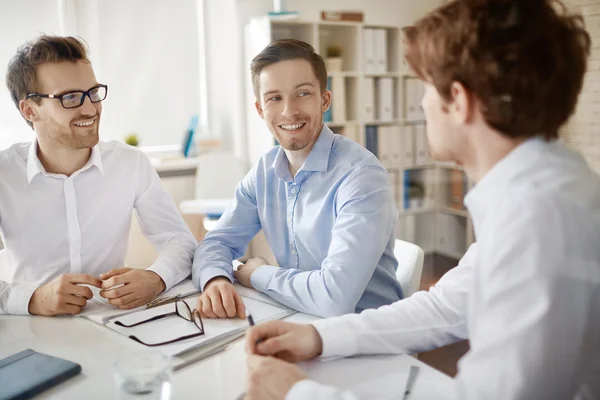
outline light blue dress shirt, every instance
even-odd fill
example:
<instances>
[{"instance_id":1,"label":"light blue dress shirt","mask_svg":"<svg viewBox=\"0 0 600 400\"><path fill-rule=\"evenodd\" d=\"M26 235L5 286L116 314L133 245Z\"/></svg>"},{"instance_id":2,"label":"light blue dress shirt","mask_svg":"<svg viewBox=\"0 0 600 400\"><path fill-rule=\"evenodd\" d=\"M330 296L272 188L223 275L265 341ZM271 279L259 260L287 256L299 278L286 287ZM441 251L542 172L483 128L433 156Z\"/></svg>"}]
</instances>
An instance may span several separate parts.
<instances>
[{"instance_id":1,"label":"light blue dress shirt","mask_svg":"<svg viewBox=\"0 0 600 400\"><path fill-rule=\"evenodd\" d=\"M210 231L196 249L192 272L194 284L201 290L213 277L224 276L233 281L232 260L242 256L252 238L262 229L279 266L266 265L258 268L250 277L253 287L288 307L317 316L335 316L390 304L402 298L402 291L395 277L397 262L394 256L394 230L397 214L387 172L377 158L362 146L342 136L335 134L325 125L307 159L294 178L290 173L288 160L283 149L277 146L262 157L237 187L234 198L214 230Z\"/></svg>"}]
</instances>

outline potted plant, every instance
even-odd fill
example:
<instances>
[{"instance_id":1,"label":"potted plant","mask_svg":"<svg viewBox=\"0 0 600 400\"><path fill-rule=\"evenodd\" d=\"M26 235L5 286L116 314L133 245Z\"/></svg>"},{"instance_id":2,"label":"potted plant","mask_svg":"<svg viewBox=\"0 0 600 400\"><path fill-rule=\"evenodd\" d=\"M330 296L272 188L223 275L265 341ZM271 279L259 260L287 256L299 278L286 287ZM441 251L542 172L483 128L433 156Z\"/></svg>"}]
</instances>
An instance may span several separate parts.
<instances>
[{"instance_id":1,"label":"potted plant","mask_svg":"<svg viewBox=\"0 0 600 400\"><path fill-rule=\"evenodd\" d=\"M125 143L131 146L136 147L139 145L139 139L137 135L133 133L131 134L130 134L125 137Z\"/></svg>"},{"instance_id":2,"label":"potted plant","mask_svg":"<svg viewBox=\"0 0 600 400\"><path fill-rule=\"evenodd\" d=\"M337 72L342 70L342 48L337 45L329 45L326 49L326 57L325 61L327 72Z\"/></svg>"}]
</instances>

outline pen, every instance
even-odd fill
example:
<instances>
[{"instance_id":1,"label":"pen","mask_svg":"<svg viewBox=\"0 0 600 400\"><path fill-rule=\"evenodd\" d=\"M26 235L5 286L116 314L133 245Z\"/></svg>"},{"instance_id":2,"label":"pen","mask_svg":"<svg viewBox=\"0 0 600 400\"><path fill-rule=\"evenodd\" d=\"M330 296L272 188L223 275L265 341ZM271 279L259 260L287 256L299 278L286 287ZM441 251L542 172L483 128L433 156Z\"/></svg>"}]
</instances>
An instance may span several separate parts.
<instances>
[{"instance_id":1,"label":"pen","mask_svg":"<svg viewBox=\"0 0 600 400\"><path fill-rule=\"evenodd\" d=\"M247 319L251 327L255 326L255 324L252 316L248 311L247 315ZM258 344L262 342L264 340L262 339L258 339L256 342L256 344Z\"/></svg>"},{"instance_id":2,"label":"pen","mask_svg":"<svg viewBox=\"0 0 600 400\"><path fill-rule=\"evenodd\" d=\"M255 324L252 316L248 311L247 316L247 318L248 322L251 327L255 326ZM243 392L235 399L238 400L242 400L245 398L246 394L247 393ZM256 342L256 344L260 343L262 339L258 339Z\"/></svg>"},{"instance_id":3,"label":"pen","mask_svg":"<svg viewBox=\"0 0 600 400\"><path fill-rule=\"evenodd\" d=\"M411 393L418 374L419 372L419 367L412 365L410 369L409 374L407 381L406 386L403 397L403 400L408 400Z\"/></svg>"},{"instance_id":4,"label":"pen","mask_svg":"<svg viewBox=\"0 0 600 400\"><path fill-rule=\"evenodd\" d=\"M177 300L181 299L181 295L170 295L172 296L159 297L154 300L150 302L146 305L146 309L148 309L166 304L177 301Z\"/></svg>"}]
</instances>

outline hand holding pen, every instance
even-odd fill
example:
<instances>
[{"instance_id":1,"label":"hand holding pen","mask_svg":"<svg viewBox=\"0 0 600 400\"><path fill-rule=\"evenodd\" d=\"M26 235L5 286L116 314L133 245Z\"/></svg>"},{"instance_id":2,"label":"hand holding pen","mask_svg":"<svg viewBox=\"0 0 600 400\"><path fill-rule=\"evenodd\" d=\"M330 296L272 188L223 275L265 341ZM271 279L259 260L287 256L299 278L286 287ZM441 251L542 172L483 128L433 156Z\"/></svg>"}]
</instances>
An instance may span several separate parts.
<instances>
[{"instance_id":1,"label":"hand holding pen","mask_svg":"<svg viewBox=\"0 0 600 400\"><path fill-rule=\"evenodd\" d=\"M269 356L273 356L289 362L298 362L311 359L322 353L322 341L320 336L316 330L312 325L297 324L280 321L272 321L252 327L247 333L245 347L247 353L252 354ZM251 325L254 325L253 319Z\"/></svg>"}]
</instances>

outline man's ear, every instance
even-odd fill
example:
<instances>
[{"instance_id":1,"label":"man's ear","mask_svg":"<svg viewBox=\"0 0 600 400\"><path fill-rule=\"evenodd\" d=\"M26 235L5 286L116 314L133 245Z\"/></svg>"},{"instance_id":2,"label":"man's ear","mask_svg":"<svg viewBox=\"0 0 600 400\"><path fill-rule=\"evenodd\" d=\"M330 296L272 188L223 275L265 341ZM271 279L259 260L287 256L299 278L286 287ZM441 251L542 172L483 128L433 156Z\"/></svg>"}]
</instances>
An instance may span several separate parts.
<instances>
[{"instance_id":1,"label":"man's ear","mask_svg":"<svg viewBox=\"0 0 600 400\"><path fill-rule=\"evenodd\" d=\"M264 119L264 113L259 101L255 101L255 107L261 119Z\"/></svg>"},{"instance_id":2,"label":"man's ear","mask_svg":"<svg viewBox=\"0 0 600 400\"><path fill-rule=\"evenodd\" d=\"M32 123L38 119L38 114L36 109L30 100L20 100L19 104L19 108L21 113L26 120Z\"/></svg>"},{"instance_id":3,"label":"man's ear","mask_svg":"<svg viewBox=\"0 0 600 400\"><path fill-rule=\"evenodd\" d=\"M458 124L467 124L472 118L475 104L474 103L474 99L470 92L465 87L461 82L453 82L451 88L452 103L447 106L454 120Z\"/></svg>"},{"instance_id":4,"label":"man's ear","mask_svg":"<svg viewBox=\"0 0 600 400\"><path fill-rule=\"evenodd\" d=\"M327 111L329 108L331 104L332 94L332 92L328 90L326 90L322 95L322 111L323 113Z\"/></svg>"}]
</instances>

